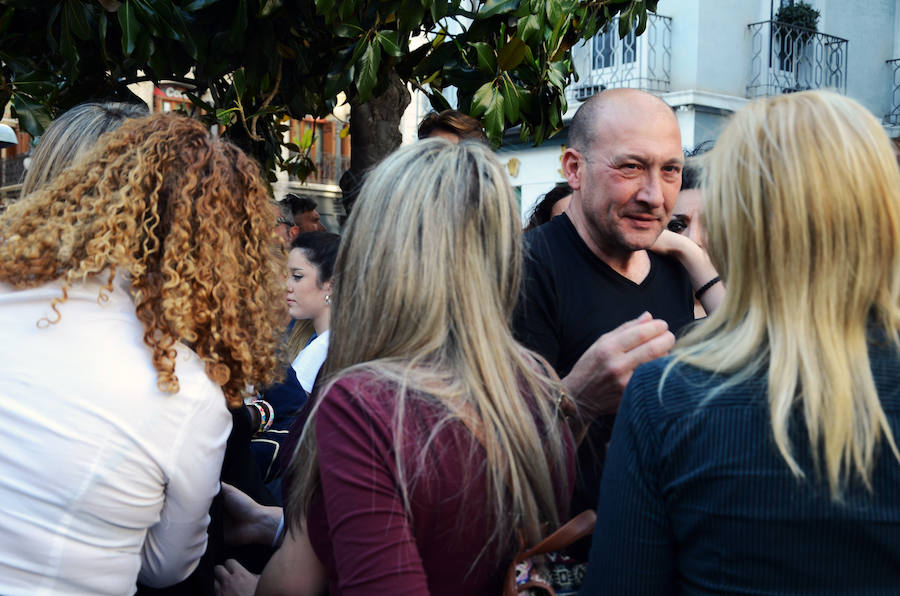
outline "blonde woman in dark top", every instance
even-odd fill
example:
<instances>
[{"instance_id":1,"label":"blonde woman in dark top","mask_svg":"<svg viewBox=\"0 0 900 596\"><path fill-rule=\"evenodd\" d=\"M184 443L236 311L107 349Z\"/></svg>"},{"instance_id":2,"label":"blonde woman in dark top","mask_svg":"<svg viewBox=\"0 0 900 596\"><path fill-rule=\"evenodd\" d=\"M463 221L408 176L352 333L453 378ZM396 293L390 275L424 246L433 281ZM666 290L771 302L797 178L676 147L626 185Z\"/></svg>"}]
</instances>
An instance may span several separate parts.
<instances>
[{"instance_id":1,"label":"blonde woman in dark top","mask_svg":"<svg viewBox=\"0 0 900 596\"><path fill-rule=\"evenodd\" d=\"M815 90L753 102L733 118L706 159L705 217L708 252L728 288L721 306L678 343L671 357L639 366L625 392L608 453L598 507L598 519L584 594L896 594L900 583L900 459L896 439L900 421L900 175L890 142L878 121L855 101L831 92Z\"/></svg>"}]
</instances>

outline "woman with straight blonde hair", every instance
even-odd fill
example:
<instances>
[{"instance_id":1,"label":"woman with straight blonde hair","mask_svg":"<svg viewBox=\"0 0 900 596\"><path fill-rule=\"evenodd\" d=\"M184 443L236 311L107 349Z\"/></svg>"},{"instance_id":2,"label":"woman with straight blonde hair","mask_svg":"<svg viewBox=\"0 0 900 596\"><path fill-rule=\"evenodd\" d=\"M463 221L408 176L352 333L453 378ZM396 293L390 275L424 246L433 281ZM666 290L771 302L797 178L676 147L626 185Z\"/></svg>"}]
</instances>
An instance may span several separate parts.
<instances>
[{"instance_id":1,"label":"woman with straight blonde hair","mask_svg":"<svg viewBox=\"0 0 900 596\"><path fill-rule=\"evenodd\" d=\"M515 342L508 326L519 286L521 254L518 208L502 168L488 148L475 143L454 144L436 139L401 148L370 173L346 229L337 262L329 352L323 370L324 385L293 460L294 484L287 510L292 534L308 533L310 544L324 565L331 594L425 593L438 594L498 594L506 568L518 548L519 529L531 543L543 536L542 523L555 528L566 513L574 476L573 439L559 411L561 385L544 374L535 357Z\"/></svg>"},{"instance_id":2,"label":"woman with straight blonde hair","mask_svg":"<svg viewBox=\"0 0 900 596\"><path fill-rule=\"evenodd\" d=\"M146 105L117 102L87 102L76 106L57 117L42 135L29 161L29 164L19 197L24 197L48 184L77 158L83 155L92 148L100 136L117 128L128 119L146 116L149 112Z\"/></svg>"},{"instance_id":3,"label":"woman with straight blonde hair","mask_svg":"<svg viewBox=\"0 0 900 596\"><path fill-rule=\"evenodd\" d=\"M703 593L888 594L900 587L900 457L895 438L900 421L900 176L890 142L876 119L856 102L832 92L811 91L756 101L734 116L705 160L707 250L728 288L722 305L678 343L672 355L638 368L625 393L611 443L598 506L598 520L585 593L634 594Z\"/></svg>"}]
</instances>

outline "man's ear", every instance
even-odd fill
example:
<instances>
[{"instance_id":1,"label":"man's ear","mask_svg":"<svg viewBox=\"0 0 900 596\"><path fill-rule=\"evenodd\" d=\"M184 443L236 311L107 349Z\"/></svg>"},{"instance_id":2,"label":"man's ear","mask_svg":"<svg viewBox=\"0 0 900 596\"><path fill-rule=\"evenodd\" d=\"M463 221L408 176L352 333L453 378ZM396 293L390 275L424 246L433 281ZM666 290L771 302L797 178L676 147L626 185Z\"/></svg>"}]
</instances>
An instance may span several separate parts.
<instances>
[{"instance_id":1,"label":"man's ear","mask_svg":"<svg viewBox=\"0 0 900 596\"><path fill-rule=\"evenodd\" d=\"M300 232L300 228L298 226L294 225L289 228L288 232L290 239L291 242L298 236Z\"/></svg>"},{"instance_id":2,"label":"man's ear","mask_svg":"<svg viewBox=\"0 0 900 596\"><path fill-rule=\"evenodd\" d=\"M563 173L566 178L569 185L573 190L581 190L581 181L584 171L582 164L582 160L580 152L576 149L569 147L564 152L562 156L562 169Z\"/></svg>"}]
</instances>

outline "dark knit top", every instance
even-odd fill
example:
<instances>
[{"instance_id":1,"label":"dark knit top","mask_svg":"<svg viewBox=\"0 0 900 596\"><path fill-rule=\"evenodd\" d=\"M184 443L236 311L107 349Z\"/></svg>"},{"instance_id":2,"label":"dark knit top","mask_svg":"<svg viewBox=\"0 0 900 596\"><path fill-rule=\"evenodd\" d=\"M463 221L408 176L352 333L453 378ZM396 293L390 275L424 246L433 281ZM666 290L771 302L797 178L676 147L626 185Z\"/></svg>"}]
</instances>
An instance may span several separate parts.
<instances>
[{"instance_id":1,"label":"dark knit top","mask_svg":"<svg viewBox=\"0 0 900 596\"><path fill-rule=\"evenodd\" d=\"M790 434L795 458L806 473L806 479L795 478L775 446L768 415L766 380L763 376L749 380L702 404L710 389L721 383L722 378L691 367L679 366L666 378L661 397L657 386L668 357L639 367L627 388L617 417L601 485L597 522L587 580L581 594L900 594L900 466L886 445L882 445L873 473L873 491L869 493L857 483L850 484L841 503L832 500L826 482L816 478L801 412L794 420ZM877 391L895 437L900 438L900 357L887 347L869 347Z\"/></svg>"}]
</instances>

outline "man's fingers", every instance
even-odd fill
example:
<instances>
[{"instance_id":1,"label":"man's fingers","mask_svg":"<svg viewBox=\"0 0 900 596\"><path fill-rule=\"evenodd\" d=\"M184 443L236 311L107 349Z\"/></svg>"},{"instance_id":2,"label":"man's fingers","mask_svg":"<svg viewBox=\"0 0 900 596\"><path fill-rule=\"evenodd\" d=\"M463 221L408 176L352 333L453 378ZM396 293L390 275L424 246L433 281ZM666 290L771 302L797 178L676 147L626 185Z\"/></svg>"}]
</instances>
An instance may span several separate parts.
<instances>
[{"instance_id":1,"label":"man's fingers","mask_svg":"<svg viewBox=\"0 0 900 596\"><path fill-rule=\"evenodd\" d=\"M664 332L654 336L627 351L624 355L628 360L631 370L641 364L666 355L673 346L675 342L675 335L666 330Z\"/></svg>"},{"instance_id":2,"label":"man's fingers","mask_svg":"<svg viewBox=\"0 0 900 596\"><path fill-rule=\"evenodd\" d=\"M227 559L224 564L225 568L231 573L236 573L240 570L244 570L243 566L235 559Z\"/></svg>"},{"instance_id":3,"label":"man's fingers","mask_svg":"<svg viewBox=\"0 0 900 596\"><path fill-rule=\"evenodd\" d=\"M635 319L625 323L600 337L594 344L603 346L605 352L628 352L641 345L667 332L668 326L665 321L658 319L652 319L648 312Z\"/></svg>"},{"instance_id":4,"label":"man's fingers","mask_svg":"<svg viewBox=\"0 0 900 596\"><path fill-rule=\"evenodd\" d=\"M222 565L216 565L214 568L214 577L215 581L220 583L224 583L227 578L230 574L226 567Z\"/></svg>"}]
</instances>

